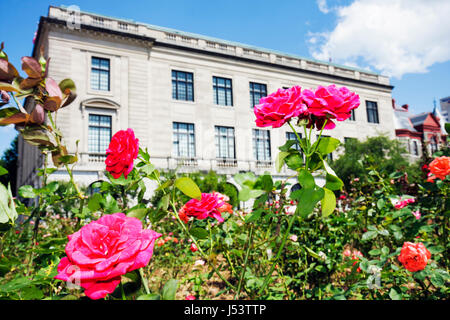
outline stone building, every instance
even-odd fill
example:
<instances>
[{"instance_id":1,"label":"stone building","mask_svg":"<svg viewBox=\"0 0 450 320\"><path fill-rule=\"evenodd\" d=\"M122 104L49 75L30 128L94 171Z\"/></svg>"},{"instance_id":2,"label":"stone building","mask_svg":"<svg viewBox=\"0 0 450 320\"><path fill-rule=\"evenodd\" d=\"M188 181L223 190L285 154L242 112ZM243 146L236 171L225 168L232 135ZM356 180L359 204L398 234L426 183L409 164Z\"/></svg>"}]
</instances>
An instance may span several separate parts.
<instances>
[{"instance_id":1,"label":"stone building","mask_svg":"<svg viewBox=\"0 0 450 320\"><path fill-rule=\"evenodd\" d=\"M77 84L77 98L71 105L58 111L57 125L62 132L69 152L74 154L78 140L79 161L74 170L75 180L86 185L104 178L105 150L113 134L122 129L133 128L143 147L148 147L153 163L162 170L178 168L185 171L207 171L211 169L218 173L231 175L243 171L252 171L258 174L268 171L278 178L288 177L289 173L286 168L280 173L275 172L274 163L279 147L294 136L290 128L264 129L256 127L253 106L264 96L282 87L300 86L304 88L315 88L319 85L345 86L360 95L361 105L349 120L338 124L336 129L324 133L342 140L387 134L391 139L395 138L393 109L391 105L391 87L388 77L375 73L335 64L318 61L276 51L128 20L108 17L93 13L73 11L70 7L51 7L46 17L41 17L33 52L37 57L40 47L44 45L46 57L51 57L49 76L58 81L70 76ZM42 164L39 151L20 140L18 185L37 183L35 172ZM61 169L51 175L52 179L67 179L66 173Z\"/></svg>"}]
</instances>

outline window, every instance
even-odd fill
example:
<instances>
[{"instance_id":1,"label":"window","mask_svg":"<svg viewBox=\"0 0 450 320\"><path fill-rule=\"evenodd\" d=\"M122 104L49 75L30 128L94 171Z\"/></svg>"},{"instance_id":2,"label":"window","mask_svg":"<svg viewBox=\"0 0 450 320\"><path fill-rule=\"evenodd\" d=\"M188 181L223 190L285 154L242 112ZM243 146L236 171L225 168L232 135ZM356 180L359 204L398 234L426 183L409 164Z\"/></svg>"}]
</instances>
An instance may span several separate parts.
<instances>
[{"instance_id":1,"label":"window","mask_svg":"<svg viewBox=\"0 0 450 320\"><path fill-rule=\"evenodd\" d=\"M99 115L93 114L89 114L88 142L88 152L93 153L105 153L109 145L111 138L111 116Z\"/></svg>"},{"instance_id":2,"label":"window","mask_svg":"<svg viewBox=\"0 0 450 320\"><path fill-rule=\"evenodd\" d=\"M413 140L413 155L418 156L419 154L418 144L417 141Z\"/></svg>"},{"instance_id":3,"label":"window","mask_svg":"<svg viewBox=\"0 0 450 320\"><path fill-rule=\"evenodd\" d=\"M190 101L194 101L193 77L193 73L172 70L172 95L173 99L180 100Z\"/></svg>"},{"instance_id":4,"label":"window","mask_svg":"<svg viewBox=\"0 0 450 320\"><path fill-rule=\"evenodd\" d=\"M297 136L292 132L286 132L286 140L294 140L298 141ZM293 145L293 146L296 150L300 151L301 154L302 152L302 150L299 143L298 142ZM302 138L302 134L300 132L299 135L300 139Z\"/></svg>"},{"instance_id":5,"label":"window","mask_svg":"<svg viewBox=\"0 0 450 320\"><path fill-rule=\"evenodd\" d=\"M179 157L195 157L195 133L194 124L187 123L183 123L173 122L173 152L174 156Z\"/></svg>"},{"instance_id":6,"label":"window","mask_svg":"<svg viewBox=\"0 0 450 320\"><path fill-rule=\"evenodd\" d=\"M355 121L355 110L353 109L352 108L351 113L349 120L351 121Z\"/></svg>"},{"instance_id":7,"label":"window","mask_svg":"<svg viewBox=\"0 0 450 320\"><path fill-rule=\"evenodd\" d=\"M110 90L110 60L108 59L100 58L96 57L92 57L91 64L91 89L95 90L108 91Z\"/></svg>"},{"instance_id":8,"label":"window","mask_svg":"<svg viewBox=\"0 0 450 320\"><path fill-rule=\"evenodd\" d=\"M258 161L270 161L271 159L270 135L270 132L267 130L253 129L253 138L254 158Z\"/></svg>"},{"instance_id":9,"label":"window","mask_svg":"<svg viewBox=\"0 0 450 320\"><path fill-rule=\"evenodd\" d=\"M233 127L215 126L215 137L216 157L219 158L235 159L235 142L234 129Z\"/></svg>"},{"instance_id":10,"label":"window","mask_svg":"<svg viewBox=\"0 0 450 320\"><path fill-rule=\"evenodd\" d=\"M438 146L436 137L434 136L433 135L430 139L430 147L431 153L433 153L437 151L438 150Z\"/></svg>"},{"instance_id":11,"label":"window","mask_svg":"<svg viewBox=\"0 0 450 320\"><path fill-rule=\"evenodd\" d=\"M267 88L265 84L256 83L250 82L250 101L252 109L255 105L259 104L259 100L267 95Z\"/></svg>"},{"instance_id":12,"label":"window","mask_svg":"<svg viewBox=\"0 0 450 320\"><path fill-rule=\"evenodd\" d=\"M366 104L367 116L368 122L373 123L379 123L378 111L377 102L367 101L366 100Z\"/></svg>"},{"instance_id":13,"label":"window","mask_svg":"<svg viewBox=\"0 0 450 320\"><path fill-rule=\"evenodd\" d=\"M93 17L93 23L96 25L103 26L104 24L104 19L100 17Z\"/></svg>"},{"instance_id":14,"label":"window","mask_svg":"<svg viewBox=\"0 0 450 320\"><path fill-rule=\"evenodd\" d=\"M118 23L119 29L124 30L128 30L128 24L120 22Z\"/></svg>"},{"instance_id":15,"label":"window","mask_svg":"<svg viewBox=\"0 0 450 320\"><path fill-rule=\"evenodd\" d=\"M232 88L232 83L231 79L222 78L218 77L213 77L213 85L214 103L218 105L232 106L233 105Z\"/></svg>"},{"instance_id":16,"label":"window","mask_svg":"<svg viewBox=\"0 0 450 320\"><path fill-rule=\"evenodd\" d=\"M358 138L348 137L344 137L344 143L348 143L355 142L357 139Z\"/></svg>"}]
</instances>

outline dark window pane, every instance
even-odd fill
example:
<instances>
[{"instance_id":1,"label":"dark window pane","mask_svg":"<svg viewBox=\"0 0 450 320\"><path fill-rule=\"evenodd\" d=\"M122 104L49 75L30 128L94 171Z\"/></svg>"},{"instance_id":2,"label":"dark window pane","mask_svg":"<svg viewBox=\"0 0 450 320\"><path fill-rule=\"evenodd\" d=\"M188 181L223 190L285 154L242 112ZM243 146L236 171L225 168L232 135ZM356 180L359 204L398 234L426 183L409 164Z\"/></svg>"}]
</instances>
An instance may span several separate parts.
<instances>
[{"instance_id":1,"label":"dark window pane","mask_svg":"<svg viewBox=\"0 0 450 320\"><path fill-rule=\"evenodd\" d=\"M193 73L172 70L172 98L177 100L194 101L193 77Z\"/></svg>"},{"instance_id":2,"label":"dark window pane","mask_svg":"<svg viewBox=\"0 0 450 320\"><path fill-rule=\"evenodd\" d=\"M110 60L102 58L92 57L91 64L91 89L95 90L108 91L110 90Z\"/></svg>"},{"instance_id":3,"label":"dark window pane","mask_svg":"<svg viewBox=\"0 0 450 320\"><path fill-rule=\"evenodd\" d=\"M94 153L105 153L109 145L111 138L111 116L97 115L93 114L89 114L88 142L88 151Z\"/></svg>"},{"instance_id":4,"label":"dark window pane","mask_svg":"<svg viewBox=\"0 0 450 320\"><path fill-rule=\"evenodd\" d=\"M251 107L253 107L258 104L261 98L266 96L267 94L267 88L265 84L262 84L250 82L250 99Z\"/></svg>"},{"instance_id":5,"label":"dark window pane","mask_svg":"<svg viewBox=\"0 0 450 320\"><path fill-rule=\"evenodd\" d=\"M366 102L366 106L368 122L373 123L379 123L378 112L377 102L367 101Z\"/></svg>"},{"instance_id":6,"label":"dark window pane","mask_svg":"<svg viewBox=\"0 0 450 320\"><path fill-rule=\"evenodd\" d=\"M173 152L174 156L181 157L195 157L195 138L194 125L186 123L181 123L173 122Z\"/></svg>"}]
</instances>

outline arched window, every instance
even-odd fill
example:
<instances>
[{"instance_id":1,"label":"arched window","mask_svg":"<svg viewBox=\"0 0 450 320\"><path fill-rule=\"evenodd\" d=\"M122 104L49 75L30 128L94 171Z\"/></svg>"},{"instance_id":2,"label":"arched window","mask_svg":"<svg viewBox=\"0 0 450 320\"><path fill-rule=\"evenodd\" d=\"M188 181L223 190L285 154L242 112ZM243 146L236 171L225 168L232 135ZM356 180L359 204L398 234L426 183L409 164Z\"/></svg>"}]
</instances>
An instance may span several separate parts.
<instances>
[{"instance_id":1,"label":"arched window","mask_svg":"<svg viewBox=\"0 0 450 320\"><path fill-rule=\"evenodd\" d=\"M118 121L120 105L114 101L104 98L91 98L81 102L81 109L83 121L85 125L80 140L83 141L83 145L80 145L82 152L82 160L88 162L103 162L106 157L105 152L111 140L113 133L117 131L116 124Z\"/></svg>"}]
</instances>

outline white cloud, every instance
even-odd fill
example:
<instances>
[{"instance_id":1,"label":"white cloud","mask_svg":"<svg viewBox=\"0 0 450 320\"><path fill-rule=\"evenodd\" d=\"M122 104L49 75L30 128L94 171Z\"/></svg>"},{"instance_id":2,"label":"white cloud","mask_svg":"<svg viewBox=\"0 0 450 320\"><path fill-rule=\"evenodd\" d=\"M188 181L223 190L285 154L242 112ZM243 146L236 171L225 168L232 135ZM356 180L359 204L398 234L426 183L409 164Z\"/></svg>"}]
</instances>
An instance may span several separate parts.
<instances>
[{"instance_id":1,"label":"white cloud","mask_svg":"<svg viewBox=\"0 0 450 320\"><path fill-rule=\"evenodd\" d=\"M321 12L325 14L329 13L330 10L327 5L326 0L316 0L318 7Z\"/></svg>"},{"instance_id":2,"label":"white cloud","mask_svg":"<svg viewBox=\"0 0 450 320\"><path fill-rule=\"evenodd\" d=\"M311 54L315 59L328 61L331 56L333 62L364 67L371 67L387 75L399 78L406 73L425 73L430 66L436 63L450 60L450 0L356 0L348 6L334 7L333 11L337 16L337 24L333 31L318 33L310 33L308 42ZM318 1L319 8L324 2L328 12L325 1Z\"/></svg>"}]
</instances>

